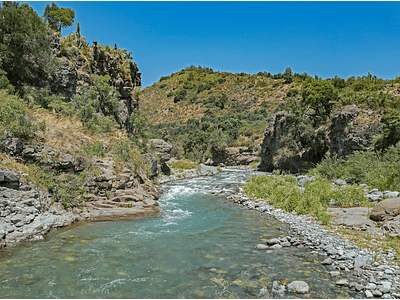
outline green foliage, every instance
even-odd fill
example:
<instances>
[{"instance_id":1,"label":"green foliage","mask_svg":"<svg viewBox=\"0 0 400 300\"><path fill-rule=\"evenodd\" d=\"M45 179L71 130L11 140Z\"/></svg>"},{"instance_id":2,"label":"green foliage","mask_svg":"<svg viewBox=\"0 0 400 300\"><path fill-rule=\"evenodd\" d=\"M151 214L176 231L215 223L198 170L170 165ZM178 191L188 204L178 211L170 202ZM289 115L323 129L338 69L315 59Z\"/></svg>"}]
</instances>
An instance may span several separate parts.
<instances>
[{"instance_id":1,"label":"green foliage","mask_svg":"<svg viewBox=\"0 0 400 300\"><path fill-rule=\"evenodd\" d=\"M364 183L374 188L377 188L382 191L387 190L395 190L400 191L400 143L398 143L394 146L390 146L385 152L380 151L376 152L356 152L350 155L345 159L340 159L335 157L331 158L327 158L310 171L310 174L318 175L329 179L348 178L355 183Z\"/></svg>"},{"instance_id":2,"label":"green foliage","mask_svg":"<svg viewBox=\"0 0 400 300\"><path fill-rule=\"evenodd\" d=\"M380 138L375 142L377 148L381 149L385 149L390 146L394 145L400 141L400 110L391 108L387 108L387 112L381 119L381 123L383 123L382 134Z\"/></svg>"},{"instance_id":3,"label":"green foliage","mask_svg":"<svg viewBox=\"0 0 400 300\"><path fill-rule=\"evenodd\" d=\"M90 157L96 156L99 157L104 157L104 148L103 144L99 141L97 141L93 144L82 145L82 151L83 149L84 153Z\"/></svg>"},{"instance_id":4,"label":"green foliage","mask_svg":"<svg viewBox=\"0 0 400 300\"><path fill-rule=\"evenodd\" d=\"M30 86L25 86L23 89L24 99L29 106L31 107L35 105L48 109L50 104L53 102L57 101L61 96L53 94L51 91L49 85L44 88L38 88Z\"/></svg>"},{"instance_id":5,"label":"green foliage","mask_svg":"<svg viewBox=\"0 0 400 300\"><path fill-rule=\"evenodd\" d=\"M182 159L172 163L169 163L170 167L176 169L196 169L198 166L198 164L191 162L185 159Z\"/></svg>"},{"instance_id":6,"label":"green foliage","mask_svg":"<svg viewBox=\"0 0 400 300\"><path fill-rule=\"evenodd\" d=\"M87 129L99 132L111 132L117 125L117 114L119 107L119 93L113 89L113 87L108 83L111 78L107 75L103 76L93 75L93 82L94 86L90 87L84 88L81 95L76 95L74 98L74 102L75 106L78 110L78 114L83 124Z\"/></svg>"},{"instance_id":7,"label":"green foliage","mask_svg":"<svg viewBox=\"0 0 400 300\"><path fill-rule=\"evenodd\" d=\"M61 28L65 28L70 26L73 24L75 16L75 11L69 8L60 8L53 2L52 1L52 5L47 4L45 8L44 14L43 16L48 23L51 28L60 32L61 32Z\"/></svg>"},{"instance_id":8,"label":"green foliage","mask_svg":"<svg viewBox=\"0 0 400 300\"><path fill-rule=\"evenodd\" d=\"M3 63L3 69L6 73L10 83L19 89L24 84L38 86L47 79L50 72L54 70L55 64L52 54L51 45L52 33L48 29L46 23L37 14L33 9L26 4L19 5L17 2L4 2L0 8L0 57Z\"/></svg>"},{"instance_id":9,"label":"green foliage","mask_svg":"<svg viewBox=\"0 0 400 300\"><path fill-rule=\"evenodd\" d=\"M28 114L28 110L23 103L18 97L13 95L9 95L6 90L0 90L0 138L10 137L14 137L24 139L28 139L33 133L37 128L31 120Z\"/></svg>"},{"instance_id":10,"label":"green foliage","mask_svg":"<svg viewBox=\"0 0 400 300\"><path fill-rule=\"evenodd\" d=\"M121 168L125 167L130 169L131 171L135 171L138 166L144 166L144 161L142 157L139 149L133 140L129 138L124 138L114 142L110 147L110 150L113 155L115 163L116 163L117 167Z\"/></svg>"},{"instance_id":11,"label":"green foliage","mask_svg":"<svg viewBox=\"0 0 400 300\"><path fill-rule=\"evenodd\" d=\"M147 136L148 129L149 125L148 121L148 117L147 113L141 110L136 110L132 112L130 119L130 121L132 125L132 134L137 138L146 138Z\"/></svg>"},{"instance_id":12,"label":"green foliage","mask_svg":"<svg viewBox=\"0 0 400 300\"><path fill-rule=\"evenodd\" d=\"M298 187L296 178L292 176L275 176L261 175L263 176L251 177L242 189L249 195L255 198L262 198L266 199L277 208L283 209L289 212L295 211L300 214L310 214L314 215L325 224L329 221L329 217L326 212L327 207L330 200L334 200L339 206L346 207L358 206L367 202L361 189L355 186L348 186L336 189L332 189L329 181L322 178L317 178L312 182L305 183L305 192Z\"/></svg>"},{"instance_id":13,"label":"green foliage","mask_svg":"<svg viewBox=\"0 0 400 300\"><path fill-rule=\"evenodd\" d=\"M335 87L331 80L313 80L315 81L310 81L304 84L301 89L302 98L300 103L304 108L312 110L314 118L318 119L316 123L324 122L326 118L331 112L333 104L338 100L339 92Z\"/></svg>"}]
</instances>

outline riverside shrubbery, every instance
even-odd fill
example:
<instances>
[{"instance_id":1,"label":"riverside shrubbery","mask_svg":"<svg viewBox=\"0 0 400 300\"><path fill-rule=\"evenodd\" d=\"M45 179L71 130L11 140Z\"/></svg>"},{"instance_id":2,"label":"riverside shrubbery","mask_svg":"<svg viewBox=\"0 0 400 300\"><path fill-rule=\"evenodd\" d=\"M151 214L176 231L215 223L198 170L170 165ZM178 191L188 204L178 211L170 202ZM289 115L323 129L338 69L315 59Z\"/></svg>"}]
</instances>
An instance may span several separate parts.
<instances>
[{"instance_id":1,"label":"riverside shrubbery","mask_svg":"<svg viewBox=\"0 0 400 300\"><path fill-rule=\"evenodd\" d=\"M367 203L363 190L357 186L353 185L349 185L342 187L331 188L331 182L324 178L318 177L312 182L308 182L304 184L305 190L300 189L297 183L297 179L292 176L274 176L262 175L264 176L251 177L243 187L243 190L252 197L257 198L262 198L266 199L277 208L290 212L295 211L300 214L312 214L325 224L329 223L330 217L326 211L331 200L333 200L336 206L345 207L350 207L359 206Z\"/></svg>"},{"instance_id":2,"label":"riverside shrubbery","mask_svg":"<svg viewBox=\"0 0 400 300\"><path fill-rule=\"evenodd\" d=\"M381 151L373 152L356 152L348 156L346 159L334 157L330 158L326 158L314 168L308 172L313 175L318 175L327 179L346 179L354 183L363 183L369 185L370 187L377 188L382 191L387 190L400 191L400 142L395 145L388 148L385 152Z\"/></svg>"}]
</instances>

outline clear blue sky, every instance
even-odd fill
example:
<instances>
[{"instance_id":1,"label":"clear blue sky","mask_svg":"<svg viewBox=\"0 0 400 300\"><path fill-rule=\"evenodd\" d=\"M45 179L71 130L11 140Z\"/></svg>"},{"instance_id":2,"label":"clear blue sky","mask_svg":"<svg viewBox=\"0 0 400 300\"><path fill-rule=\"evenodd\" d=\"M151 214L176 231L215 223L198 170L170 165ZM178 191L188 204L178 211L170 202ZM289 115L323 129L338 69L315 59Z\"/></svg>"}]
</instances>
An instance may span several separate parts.
<instances>
[{"instance_id":1,"label":"clear blue sky","mask_svg":"<svg viewBox=\"0 0 400 300\"><path fill-rule=\"evenodd\" d=\"M283 73L287 67L291 67L294 72L320 76L324 78L338 76L344 78L352 76L364 76L369 72L381 78L390 79L400 76L400 2L127 2L69 2L55 1L59 7L70 7L76 11L75 25L62 31L63 36L76 29L76 21L80 22L81 32L90 42L97 41L102 44L114 45L132 52L133 58L142 73L142 86L148 86L159 80L161 76L169 75L191 65L210 67L217 71L256 73L266 71L273 73ZM41 16L46 5L52 2L27 2Z\"/></svg>"}]
</instances>

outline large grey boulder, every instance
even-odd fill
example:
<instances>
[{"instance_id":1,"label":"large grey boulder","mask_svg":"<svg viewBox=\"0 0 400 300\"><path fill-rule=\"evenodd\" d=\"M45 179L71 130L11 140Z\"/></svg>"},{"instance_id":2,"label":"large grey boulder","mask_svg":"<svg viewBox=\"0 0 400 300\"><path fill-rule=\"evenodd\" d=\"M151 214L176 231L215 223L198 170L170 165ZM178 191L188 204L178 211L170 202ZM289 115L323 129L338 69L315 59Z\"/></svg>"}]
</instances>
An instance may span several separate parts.
<instances>
[{"instance_id":1,"label":"large grey boulder","mask_svg":"<svg viewBox=\"0 0 400 300\"><path fill-rule=\"evenodd\" d=\"M208 176L217 174L218 172L217 168L212 166L207 166L201 163L197 169L198 174L202 176Z\"/></svg>"},{"instance_id":2,"label":"large grey boulder","mask_svg":"<svg viewBox=\"0 0 400 300\"><path fill-rule=\"evenodd\" d=\"M394 218L398 215L400 215L400 198L391 198L382 201L379 203L375 205L370 214L370 219L374 220L375 221L386 221L390 220Z\"/></svg>"}]
</instances>

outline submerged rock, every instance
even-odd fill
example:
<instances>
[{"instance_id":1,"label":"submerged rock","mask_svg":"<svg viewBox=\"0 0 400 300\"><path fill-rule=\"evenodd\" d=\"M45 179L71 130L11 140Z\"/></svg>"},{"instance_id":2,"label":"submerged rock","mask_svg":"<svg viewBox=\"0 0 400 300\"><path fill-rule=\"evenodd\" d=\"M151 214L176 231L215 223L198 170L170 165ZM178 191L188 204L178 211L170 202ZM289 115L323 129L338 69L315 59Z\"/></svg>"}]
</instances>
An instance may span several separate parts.
<instances>
[{"instance_id":1,"label":"submerged rock","mask_svg":"<svg viewBox=\"0 0 400 300\"><path fill-rule=\"evenodd\" d=\"M294 281L287 285L287 288L290 293L291 292L302 294L304 294L309 293L310 289L308 284L306 282L302 281Z\"/></svg>"}]
</instances>

